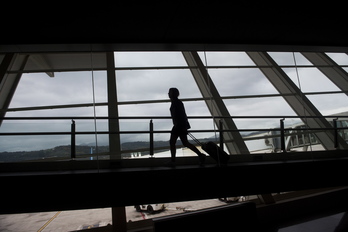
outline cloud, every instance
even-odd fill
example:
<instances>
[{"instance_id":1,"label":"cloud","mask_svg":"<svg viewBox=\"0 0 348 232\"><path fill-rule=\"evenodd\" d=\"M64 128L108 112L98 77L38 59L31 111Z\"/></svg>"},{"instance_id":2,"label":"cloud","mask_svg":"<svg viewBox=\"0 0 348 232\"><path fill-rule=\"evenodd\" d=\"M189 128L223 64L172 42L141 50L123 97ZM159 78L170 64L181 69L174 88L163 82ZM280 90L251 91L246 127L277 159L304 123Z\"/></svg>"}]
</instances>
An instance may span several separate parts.
<instances>
[{"instance_id":1,"label":"cloud","mask_svg":"<svg viewBox=\"0 0 348 232\"><path fill-rule=\"evenodd\" d=\"M207 64L209 66L239 66L237 65L243 66L250 65L254 66L255 65L245 52L209 52L203 53L205 52L200 52L198 53L203 63L203 64Z\"/></svg>"},{"instance_id":2,"label":"cloud","mask_svg":"<svg viewBox=\"0 0 348 232\"><path fill-rule=\"evenodd\" d=\"M145 67L168 66L185 66L187 65L183 57L181 52L156 52L156 54L149 52L115 52L115 67Z\"/></svg>"},{"instance_id":3,"label":"cloud","mask_svg":"<svg viewBox=\"0 0 348 232\"><path fill-rule=\"evenodd\" d=\"M209 73L214 83L218 89L221 96L236 96L251 95L268 94L272 94L277 93L276 89L272 85L262 73L259 69L253 68L246 69L210 69Z\"/></svg>"},{"instance_id":4,"label":"cloud","mask_svg":"<svg viewBox=\"0 0 348 232\"><path fill-rule=\"evenodd\" d=\"M69 104L88 103L93 102L93 93L91 72L62 72L60 73L56 73L54 78L50 78L44 73L39 73L23 74L11 103L11 108L19 107L36 106L59 105ZM105 88L106 84L106 75L103 79L100 72L95 73L97 100L105 102L106 100ZM103 91L99 88L104 87Z\"/></svg>"},{"instance_id":5,"label":"cloud","mask_svg":"<svg viewBox=\"0 0 348 232\"><path fill-rule=\"evenodd\" d=\"M347 101L348 103L348 98L346 94L329 94L327 95L309 95L308 97L310 100L317 108L323 115L330 115L339 113L346 112L348 111L348 106Z\"/></svg>"},{"instance_id":6,"label":"cloud","mask_svg":"<svg viewBox=\"0 0 348 232\"><path fill-rule=\"evenodd\" d=\"M339 91L339 88L332 82L322 73L316 68L298 68L296 73L296 68L283 68L286 73L297 86L299 88L305 93L310 92L331 91Z\"/></svg>"},{"instance_id":7,"label":"cloud","mask_svg":"<svg viewBox=\"0 0 348 232\"><path fill-rule=\"evenodd\" d=\"M169 88L173 87L177 87L179 89L181 98L186 98L201 97L190 71L187 69L180 70L162 70L120 71L116 72L117 83L118 99L120 101L136 101L151 100L168 99L168 92Z\"/></svg>"}]
</instances>

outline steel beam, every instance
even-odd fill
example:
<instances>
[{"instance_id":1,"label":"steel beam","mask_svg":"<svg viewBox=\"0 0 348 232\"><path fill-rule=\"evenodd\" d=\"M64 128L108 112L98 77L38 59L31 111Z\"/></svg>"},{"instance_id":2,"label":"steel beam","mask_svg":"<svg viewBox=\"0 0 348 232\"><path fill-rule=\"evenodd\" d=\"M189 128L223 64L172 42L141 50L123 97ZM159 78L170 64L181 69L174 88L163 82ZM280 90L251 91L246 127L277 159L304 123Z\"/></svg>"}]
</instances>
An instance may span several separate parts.
<instances>
[{"instance_id":1,"label":"steel beam","mask_svg":"<svg viewBox=\"0 0 348 232\"><path fill-rule=\"evenodd\" d=\"M29 56L31 57L30 58L37 67L38 65L38 69L49 70L51 70L52 69L45 58L40 54L33 54ZM49 77L53 78L55 75L53 71L47 71L46 73Z\"/></svg>"},{"instance_id":2,"label":"steel beam","mask_svg":"<svg viewBox=\"0 0 348 232\"><path fill-rule=\"evenodd\" d=\"M348 94L348 73L342 68L339 65L323 52L302 52L301 54L306 58L315 66L327 77L339 88L343 91L344 91L347 96Z\"/></svg>"},{"instance_id":3,"label":"steel beam","mask_svg":"<svg viewBox=\"0 0 348 232\"><path fill-rule=\"evenodd\" d=\"M333 128L329 122L323 118L306 118L306 116L317 116L322 117L322 115L314 105L310 101L292 81L287 75L277 64L266 52L246 52L253 61L257 66L263 66L259 68L262 72L279 92L283 97L289 105L295 112L299 116L303 117L302 119L306 125L310 128L331 128L333 129L329 131L316 133L317 137L325 149L335 149L334 144L335 146ZM348 146L344 140L339 136L339 148L347 149Z\"/></svg>"},{"instance_id":4,"label":"steel beam","mask_svg":"<svg viewBox=\"0 0 348 232\"><path fill-rule=\"evenodd\" d=\"M23 73L10 74L7 72L11 70L11 69L15 60L18 58L19 60L18 61L20 65L20 70L24 70L24 68L27 62L29 55L23 56L20 57L14 54L6 54L1 64L0 65L0 110L1 108L0 114L0 118L3 118L6 114L6 110L7 110L10 104L21 77ZM0 120L0 127L1 125L3 120L1 119Z\"/></svg>"},{"instance_id":5,"label":"steel beam","mask_svg":"<svg viewBox=\"0 0 348 232\"><path fill-rule=\"evenodd\" d=\"M224 116L229 117L230 115L228 110L225 105L208 72L200 58L197 52L182 52L184 57L199 88L205 101L208 108L212 116ZM227 132L223 135L225 136L226 146L230 154L248 154L250 153L242 137L239 132ZM227 118L223 120L223 125L226 130L237 130L237 127L234 122L231 118ZM215 123L218 127L219 123L219 119L215 119Z\"/></svg>"},{"instance_id":6,"label":"steel beam","mask_svg":"<svg viewBox=\"0 0 348 232\"><path fill-rule=\"evenodd\" d=\"M114 54L115 53L111 52L106 53L107 61L107 79L108 101L108 116L112 118L116 118L119 116L118 111L117 98L116 77L115 68L114 70L115 63ZM121 151L120 134L109 134L109 143L110 159L121 159ZM109 132L119 132L119 119L108 119Z\"/></svg>"}]
</instances>

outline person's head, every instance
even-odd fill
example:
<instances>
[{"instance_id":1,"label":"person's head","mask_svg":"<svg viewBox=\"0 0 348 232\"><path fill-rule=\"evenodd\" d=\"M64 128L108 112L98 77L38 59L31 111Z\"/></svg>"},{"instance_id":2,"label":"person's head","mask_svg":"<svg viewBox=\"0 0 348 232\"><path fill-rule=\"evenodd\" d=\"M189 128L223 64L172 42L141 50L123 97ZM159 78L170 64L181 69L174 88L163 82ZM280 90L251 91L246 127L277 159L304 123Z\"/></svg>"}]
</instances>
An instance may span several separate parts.
<instances>
[{"instance_id":1,"label":"person's head","mask_svg":"<svg viewBox=\"0 0 348 232\"><path fill-rule=\"evenodd\" d=\"M176 88L170 88L168 94L169 98L173 99L178 98L179 94L179 90Z\"/></svg>"}]
</instances>

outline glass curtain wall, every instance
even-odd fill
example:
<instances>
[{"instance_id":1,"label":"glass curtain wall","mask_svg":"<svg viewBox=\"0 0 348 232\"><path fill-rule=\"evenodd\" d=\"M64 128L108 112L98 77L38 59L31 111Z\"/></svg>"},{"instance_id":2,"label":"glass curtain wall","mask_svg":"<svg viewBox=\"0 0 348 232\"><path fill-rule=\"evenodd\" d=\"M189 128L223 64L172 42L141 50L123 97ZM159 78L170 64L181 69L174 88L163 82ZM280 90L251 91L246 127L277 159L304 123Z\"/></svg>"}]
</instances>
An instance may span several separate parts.
<instances>
[{"instance_id":1,"label":"glass curtain wall","mask_svg":"<svg viewBox=\"0 0 348 232\"><path fill-rule=\"evenodd\" d=\"M59 161L75 159L80 160L98 160L100 153L108 152L107 135L96 135L96 130L107 131L107 120L94 121L95 116L107 116L107 107L105 59L103 55L90 53L58 53L56 54L30 54L23 71L16 69L16 63L24 54L18 54L13 66L7 73L12 74L22 74L19 81L6 113L6 117L0 128L2 135L0 141L0 162L45 161ZM76 134L73 142L71 134L74 128Z\"/></svg>"},{"instance_id":2,"label":"glass curtain wall","mask_svg":"<svg viewBox=\"0 0 348 232\"><path fill-rule=\"evenodd\" d=\"M105 53L62 53L30 54L23 70L19 69L20 65L16 60L7 73L22 75L6 113L6 118L0 128L1 137L0 144L0 162L45 161L71 160L71 131L73 122L76 130L76 159L85 160L109 159L108 94L107 72L115 71L119 130L121 147L121 158L149 158L150 137L149 132L151 119L153 124L155 157L170 157L168 141L172 124L170 117L168 91L172 87L178 88L195 136L201 140L219 142L218 128L212 119L205 100L182 53L178 52L114 52L114 67L107 67L106 57ZM293 151L324 150L315 134L306 132L307 124L298 117L293 108L259 68L245 52L206 52L202 51L198 54L220 96L239 130L251 154L280 152L280 119L285 118L286 138L286 150ZM338 87L313 64L298 52L269 52L270 57L323 116L348 115L347 94ZM347 72L348 68L348 56L344 53L326 53L337 65ZM180 147L179 142L177 156L196 156L190 151ZM345 128L346 119L341 117L337 126ZM340 136L346 135L345 129L339 129ZM16 119L16 117L35 117L35 119ZM17 60L29 54L17 54ZM333 124L333 117L327 119Z\"/></svg>"}]
</instances>

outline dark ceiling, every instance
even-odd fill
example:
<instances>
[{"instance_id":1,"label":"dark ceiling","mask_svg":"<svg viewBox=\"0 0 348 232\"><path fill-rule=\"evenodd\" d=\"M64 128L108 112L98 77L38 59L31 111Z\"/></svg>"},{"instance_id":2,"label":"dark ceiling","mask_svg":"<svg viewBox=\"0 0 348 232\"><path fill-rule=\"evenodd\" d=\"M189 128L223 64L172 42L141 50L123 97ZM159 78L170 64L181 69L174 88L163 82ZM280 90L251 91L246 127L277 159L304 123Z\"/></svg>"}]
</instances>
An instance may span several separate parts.
<instances>
[{"instance_id":1,"label":"dark ceiling","mask_svg":"<svg viewBox=\"0 0 348 232\"><path fill-rule=\"evenodd\" d=\"M195 3L188 1L162 1L154 3L142 1L139 3L134 1L110 2L105 4L92 2L80 4L62 1L50 1L40 2L35 5L31 1L18 3L14 0L13 3L6 3L1 16L1 26L2 30L0 44L82 44L91 43L116 44L120 43L163 44L171 45L184 44L220 44L257 45L266 46L270 45L342 47L348 47L347 19L344 5L331 4L327 2L307 6L275 2L269 3L260 2L254 3L237 3L226 1L206 1Z\"/></svg>"}]
</instances>

